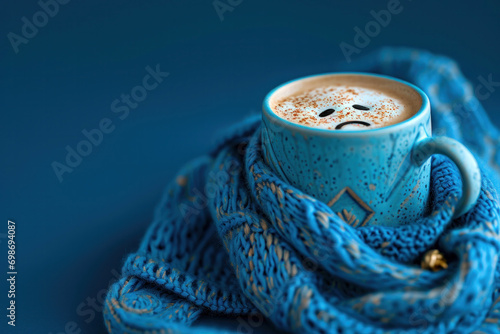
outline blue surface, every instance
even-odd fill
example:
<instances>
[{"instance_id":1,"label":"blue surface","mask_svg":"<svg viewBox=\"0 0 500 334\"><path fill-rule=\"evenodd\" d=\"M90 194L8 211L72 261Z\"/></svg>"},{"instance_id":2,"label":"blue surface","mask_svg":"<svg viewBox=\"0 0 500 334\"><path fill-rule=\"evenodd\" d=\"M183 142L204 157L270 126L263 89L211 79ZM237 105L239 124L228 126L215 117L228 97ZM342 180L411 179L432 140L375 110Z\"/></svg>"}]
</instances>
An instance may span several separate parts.
<instances>
[{"instance_id":1,"label":"blue surface","mask_svg":"<svg viewBox=\"0 0 500 334\"><path fill-rule=\"evenodd\" d=\"M128 1L70 1L26 44L21 44L16 55L6 35L10 32L20 34L23 16L31 18L40 8L36 1L20 1L1 6L0 29L4 37L0 43L1 127L1 210L3 223L0 250L6 255L7 218L17 222L17 325L14 331L6 325L5 315L1 316L0 331L10 333L70 333L73 321L83 334L104 332L101 314L89 307L87 298L96 298L113 278L112 269L119 270L124 256L135 249L152 216L152 211L165 184L185 161L206 151L216 131L253 112L259 112L264 94L280 83L300 76L337 70L336 65L345 61L338 43L353 43L355 26L362 27L372 19L369 11L387 8L387 1L334 2L320 1L243 1L220 20L211 1L151 1L147 3ZM478 76L500 82L499 44L495 43L500 27L500 4L494 0L456 3L448 0L437 2L402 1L403 10L353 59L385 45L401 45L423 48L454 57L475 87L479 84ZM103 118L111 119L116 128L60 183L51 166L53 161L64 162L67 144L74 148L83 139L82 130L95 128ZM111 103L123 93L129 93L147 74L145 67L157 65L171 74L122 121L111 109ZM499 103L500 92L496 89L483 103L495 124L500 125ZM9 302L2 291L1 309ZM3 278L0 290L8 291Z\"/></svg>"}]
</instances>

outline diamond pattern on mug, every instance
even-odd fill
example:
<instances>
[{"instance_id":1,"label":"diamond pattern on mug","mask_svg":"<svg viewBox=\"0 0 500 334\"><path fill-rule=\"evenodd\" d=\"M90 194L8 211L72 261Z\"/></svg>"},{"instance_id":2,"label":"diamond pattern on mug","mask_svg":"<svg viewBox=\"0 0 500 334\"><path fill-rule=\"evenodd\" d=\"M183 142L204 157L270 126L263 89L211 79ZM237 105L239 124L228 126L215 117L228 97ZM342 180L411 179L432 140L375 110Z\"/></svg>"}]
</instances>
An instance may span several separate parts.
<instances>
[{"instance_id":1,"label":"diamond pattern on mug","mask_svg":"<svg viewBox=\"0 0 500 334\"><path fill-rule=\"evenodd\" d=\"M345 187L331 200L328 202L328 206L331 207L334 212L336 212L341 219L352 227L363 226L372 218L375 213L351 188Z\"/></svg>"}]
</instances>

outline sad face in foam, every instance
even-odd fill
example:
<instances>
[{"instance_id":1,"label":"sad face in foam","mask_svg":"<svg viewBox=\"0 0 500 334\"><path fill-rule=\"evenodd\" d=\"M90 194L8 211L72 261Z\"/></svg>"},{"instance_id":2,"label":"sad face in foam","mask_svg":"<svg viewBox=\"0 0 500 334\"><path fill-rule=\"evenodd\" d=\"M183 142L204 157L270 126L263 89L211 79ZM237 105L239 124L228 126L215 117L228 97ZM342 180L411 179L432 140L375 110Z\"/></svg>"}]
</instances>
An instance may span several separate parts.
<instances>
[{"instance_id":1,"label":"sad face in foam","mask_svg":"<svg viewBox=\"0 0 500 334\"><path fill-rule=\"evenodd\" d=\"M277 115L291 122L311 127L335 130L364 130L382 127L398 123L405 112L405 105L396 96L390 96L383 92L371 88L337 85L317 88L281 99L273 108Z\"/></svg>"}]
</instances>

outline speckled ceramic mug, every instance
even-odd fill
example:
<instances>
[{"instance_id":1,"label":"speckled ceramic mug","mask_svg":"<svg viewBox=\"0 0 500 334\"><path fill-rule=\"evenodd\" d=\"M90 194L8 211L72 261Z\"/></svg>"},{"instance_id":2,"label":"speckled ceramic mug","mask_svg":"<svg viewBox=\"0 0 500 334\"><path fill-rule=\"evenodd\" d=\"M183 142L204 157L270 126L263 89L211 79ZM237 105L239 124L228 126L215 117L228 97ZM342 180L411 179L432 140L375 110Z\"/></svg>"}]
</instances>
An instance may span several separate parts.
<instances>
[{"instance_id":1,"label":"speckled ceramic mug","mask_svg":"<svg viewBox=\"0 0 500 334\"><path fill-rule=\"evenodd\" d=\"M274 171L285 181L306 193L328 204L341 218L352 226L380 225L393 226L413 222L427 213L430 181L430 157L434 154L442 154L448 156L457 166L462 176L463 194L455 211L455 218L469 211L477 200L480 189L480 173L477 163L471 153L461 143L446 137L432 137L430 103L425 93L416 86L398 79L380 75L360 73L333 73L305 77L285 83L272 90L266 97L263 104L262 143L264 158ZM346 130L340 131L309 127L293 123L278 116L271 107L274 99L279 95L281 90L302 80L313 80L338 75L372 76L384 80L393 80L408 86L421 96L421 104L419 110L412 117L396 124L375 129L352 131Z\"/></svg>"}]
</instances>

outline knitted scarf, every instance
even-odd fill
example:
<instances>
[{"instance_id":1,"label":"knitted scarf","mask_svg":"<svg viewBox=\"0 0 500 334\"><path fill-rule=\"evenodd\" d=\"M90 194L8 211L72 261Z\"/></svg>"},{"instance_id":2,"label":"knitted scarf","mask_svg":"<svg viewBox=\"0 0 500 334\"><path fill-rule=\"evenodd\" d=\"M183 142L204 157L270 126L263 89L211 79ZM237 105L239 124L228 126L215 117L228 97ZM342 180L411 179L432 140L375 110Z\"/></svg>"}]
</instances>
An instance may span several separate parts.
<instances>
[{"instance_id":1,"label":"knitted scarf","mask_svg":"<svg viewBox=\"0 0 500 334\"><path fill-rule=\"evenodd\" d=\"M500 136L476 98L471 87L452 60L419 50L386 48L361 60L356 69L395 76L411 82L422 88L431 98L434 132L460 140L472 151L482 167L482 188L476 207L458 219L452 220L452 212L461 195L460 173L447 158L437 155L432 158L431 185L431 214L412 224L396 227L370 226L352 228L325 205L279 179L261 158L260 117L253 117L226 130L210 153L188 164L168 186L156 210L153 221L136 252L128 256L122 269L122 278L111 286L104 307L105 325L110 333L224 333L219 329L193 324L201 315L230 317L244 323L239 333L258 333L264 318L282 331L301 333L500 333L500 211L496 190L500 185ZM420 261L428 249L439 249L448 261L448 268L437 272L421 269Z\"/></svg>"}]
</instances>

